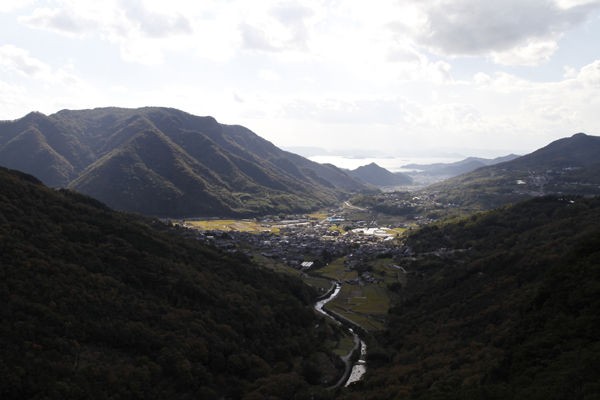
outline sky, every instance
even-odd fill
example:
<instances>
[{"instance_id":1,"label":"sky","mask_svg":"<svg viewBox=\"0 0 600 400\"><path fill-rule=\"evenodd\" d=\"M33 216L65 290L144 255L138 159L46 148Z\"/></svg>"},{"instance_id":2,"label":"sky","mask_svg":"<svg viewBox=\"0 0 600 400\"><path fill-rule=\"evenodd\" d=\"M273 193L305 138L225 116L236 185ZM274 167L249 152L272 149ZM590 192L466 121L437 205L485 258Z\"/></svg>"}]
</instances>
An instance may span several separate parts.
<instances>
[{"instance_id":1,"label":"sky","mask_svg":"<svg viewBox=\"0 0 600 400\"><path fill-rule=\"evenodd\" d=\"M524 154L577 131L600 136L600 0L283 0L159 0L76 0L20 1L0 0L0 120L14 120L36 110L49 115L62 109L81 109L111 106L127 107L160 106L177 108L195 115L211 115L222 123L243 125L280 147L315 153L310 148L322 148L333 154L361 154L366 156L449 155L497 156L512 153Z\"/></svg>"}]
</instances>

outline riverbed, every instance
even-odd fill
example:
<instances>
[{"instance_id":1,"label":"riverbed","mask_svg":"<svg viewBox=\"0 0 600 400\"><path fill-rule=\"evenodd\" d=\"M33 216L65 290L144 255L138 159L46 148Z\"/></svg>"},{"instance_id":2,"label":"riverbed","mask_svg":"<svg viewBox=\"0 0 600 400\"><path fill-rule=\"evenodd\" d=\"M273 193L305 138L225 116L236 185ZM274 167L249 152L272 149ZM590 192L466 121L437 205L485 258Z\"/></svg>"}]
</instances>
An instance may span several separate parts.
<instances>
[{"instance_id":1,"label":"riverbed","mask_svg":"<svg viewBox=\"0 0 600 400\"><path fill-rule=\"evenodd\" d=\"M366 367L367 345L352 328L348 328L348 330L352 335L357 346L360 346L360 357L352 366L349 372L349 359L356 349L354 350L348 355L342 358L347 364L347 368L342 379L338 383L335 387L342 386L342 385L347 386L362 379L363 376L366 372ZM334 299L338 295L341 290L342 285L338 282L334 282L335 287L330 295L325 298L318 301L314 307L316 311L335 321L339 325L345 325L345 322L337 318L334 314L328 312L323 308L326 304Z\"/></svg>"}]
</instances>

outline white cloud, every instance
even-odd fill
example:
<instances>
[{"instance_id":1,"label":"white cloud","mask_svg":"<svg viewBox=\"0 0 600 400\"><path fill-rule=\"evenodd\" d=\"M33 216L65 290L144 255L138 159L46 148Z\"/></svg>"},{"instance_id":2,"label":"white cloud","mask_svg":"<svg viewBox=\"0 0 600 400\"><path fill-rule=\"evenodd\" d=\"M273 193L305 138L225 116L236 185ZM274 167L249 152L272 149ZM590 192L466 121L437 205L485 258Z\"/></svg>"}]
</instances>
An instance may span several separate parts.
<instances>
[{"instance_id":1,"label":"white cloud","mask_svg":"<svg viewBox=\"0 0 600 400\"><path fill-rule=\"evenodd\" d=\"M29 15L21 16L18 21L31 28L42 29L69 36L75 36L92 35L119 45L124 60L146 64L155 64L162 61L164 52L177 46L176 42L165 39L192 35L194 30L190 19L177 11L160 8L155 9L154 5L148 2L111 0L100 2L85 0L60 0L54 8L42 7L34 9Z\"/></svg>"},{"instance_id":2,"label":"white cloud","mask_svg":"<svg viewBox=\"0 0 600 400\"><path fill-rule=\"evenodd\" d=\"M591 5L600 3L600 1L598 0L556 0L557 5L561 8L566 9L582 5Z\"/></svg>"},{"instance_id":3,"label":"white cloud","mask_svg":"<svg viewBox=\"0 0 600 400\"><path fill-rule=\"evenodd\" d=\"M123 0L121 3L127 17L139 31L151 38L159 38L182 34L185 35L194 33L189 19L180 13L175 12L171 13L166 13L154 12L140 1Z\"/></svg>"},{"instance_id":4,"label":"white cloud","mask_svg":"<svg viewBox=\"0 0 600 400\"><path fill-rule=\"evenodd\" d=\"M389 26L400 36L409 35L416 43L442 55L453 56L490 56L495 62L512 65L536 65L548 59L558 48L558 41L564 33L584 21L594 11L600 8L600 1L572 2L568 6L560 5L552 0L516 0L494 1L464 0L429 0L413 4L413 12L420 16L413 21L399 20ZM411 2L403 1L404 6L408 6Z\"/></svg>"},{"instance_id":5,"label":"white cloud","mask_svg":"<svg viewBox=\"0 0 600 400\"><path fill-rule=\"evenodd\" d=\"M533 40L503 52L492 52L491 57L495 63L499 64L508 65L535 66L547 61L548 61L558 48L557 42L552 40L545 41L541 40Z\"/></svg>"},{"instance_id":6,"label":"white cloud","mask_svg":"<svg viewBox=\"0 0 600 400\"><path fill-rule=\"evenodd\" d=\"M258 74L258 75L261 80L273 82L281 81L281 76L276 72L270 69L261 69Z\"/></svg>"},{"instance_id":7,"label":"white cloud","mask_svg":"<svg viewBox=\"0 0 600 400\"><path fill-rule=\"evenodd\" d=\"M275 43L275 39L268 36L267 32L264 30L246 23L242 23L239 27L242 38L242 44L244 48L251 50L255 50L273 52L282 51L283 49L279 43Z\"/></svg>"},{"instance_id":8,"label":"white cloud","mask_svg":"<svg viewBox=\"0 0 600 400\"><path fill-rule=\"evenodd\" d=\"M29 53L25 50L12 45L4 45L0 47L0 66L2 66L26 76L34 77L49 73L50 68L48 65L37 59L29 55Z\"/></svg>"},{"instance_id":9,"label":"white cloud","mask_svg":"<svg viewBox=\"0 0 600 400\"><path fill-rule=\"evenodd\" d=\"M32 2L33 4L33 0L22 0L18 1L4 1L0 2L0 13L8 13L13 12L16 10L22 9L28 7Z\"/></svg>"},{"instance_id":10,"label":"white cloud","mask_svg":"<svg viewBox=\"0 0 600 400\"><path fill-rule=\"evenodd\" d=\"M600 60L597 60L592 63L583 67L577 76L577 81L582 82L584 85L594 87L600 87Z\"/></svg>"},{"instance_id":11,"label":"white cloud","mask_svg":"<svg viewBox=\"0 0 600 400\"><path fill-rule=\"evenodd\" d=\"M402 124L414 120L419 112L408 100L401 98L359 98L353 99L330 98L325 100L309 99L295 99L284 105L283 110L286 117L293 119L302 119L318 121L328 124L366 124L389 125Z\"/></svg>"},{"instance_id":12,"label":"white cloud","mask_svg":"<svg viewBox=\"0 0 600 400\"><path fill-rule=\"evenodd\" d=\"M32 15L20 17L19 20L26 25L35 28L49 30L68 35L80 35L94 30L99 27L97 21L85 15L74 13L72 9L66 8L57 8L53 9L47 8L39 8L34 10Z\"/></svg>"},{"instance_id":13,"label":"white cloud","mask_svg":"<svg viewBox=\"0 0 600 400\"><path fill-rule=\"evenodd\" d=\"M309 7L299 2L267 2L263 8L258 7L243 17L239 24L239 30L242 37L242 45L243 49L273 52L296 51L305 52L309 50L309 42L313 27L310 20L318 14L316 2Z\"/></svg>"}]
</instances>

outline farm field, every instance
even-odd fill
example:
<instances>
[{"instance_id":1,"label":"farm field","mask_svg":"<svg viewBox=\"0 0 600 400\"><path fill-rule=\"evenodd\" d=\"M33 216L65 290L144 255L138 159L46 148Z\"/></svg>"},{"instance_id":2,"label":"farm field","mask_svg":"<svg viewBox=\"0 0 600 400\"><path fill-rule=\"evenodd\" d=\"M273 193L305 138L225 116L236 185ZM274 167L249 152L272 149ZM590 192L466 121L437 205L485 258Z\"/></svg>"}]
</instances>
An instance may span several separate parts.
<instances>
[{"instance_id":1,"label":"farm field","mask_svg":"<svg viewBox=\"0 0 600 400\"><path fill-rule=\"evenodd\" d=\"M398 272L390 266L392 259L379 259L368 263L373 276L377 278L376 282L347 283L355 280L359 275L356 270L346 270L343 257L314 272L324 277L340 281L344 283L338 296L325 307L352 321L368 331L377 331L384 328L385 318L391 303L391 297L386 285L399 282Z\"/></svg>"},{"instance_id":2,"label":"farm field","mask_svg":"<svg viewBox=\"0 0 600 400\"><path fill-rule=\"evenodd\" d=\"M245 220L223 219L219 219L215 220L185 220L182 225L201 230L216 230L229 231L252 232L268 232L277 233L279 232L279 228L269 224L261 223L255 220Z\"/></svg>"}]
</instances>

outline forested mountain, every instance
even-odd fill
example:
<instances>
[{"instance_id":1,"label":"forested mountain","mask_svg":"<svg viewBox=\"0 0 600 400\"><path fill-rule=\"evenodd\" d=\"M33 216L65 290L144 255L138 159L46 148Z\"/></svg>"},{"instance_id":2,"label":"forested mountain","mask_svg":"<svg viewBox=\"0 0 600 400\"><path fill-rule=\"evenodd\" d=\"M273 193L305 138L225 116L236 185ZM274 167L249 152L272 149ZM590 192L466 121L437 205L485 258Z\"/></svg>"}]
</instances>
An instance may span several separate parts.
<instances>
[{"instance_id":1,"label":"forested mountain","mask_svg":"<svg viewBox=\"0 0 600 400\"><path fill-rule=\"evenodd\" d=\"M280 149L242 126L219 124L214 118L194 116L175 109L149 107L138 109L106 108L74 111L64 110L49 116L33 112L18 120L0 122L0 164L32 174L50 186L71 188L94 197L117 209L161 216L244 215L301 211L332 203L347 192L363 190L367 187L333 165L322 165Z\"/></svg>"},{"instance_id":2,"label":"forested mountain","mask_svg":"<svg viewBox=\"0 0 600 400\"><path fill-rule=\"evenodd\" d=\"M566 194L595 195L600 194L600 137L578 133L571 137L558 140L534 152L507 162L477 169L477 170L433 185L427 188L426 192L435 194L437 201L480 209L489 209L537 196L549 194Z\"/></svg>"},{"instance_id":3,"label":"forested mountain","mask_svg":"<svg viewBox=\"0 0 600 400\"><path fill-rule=\"evenodd\" d=\"M450 223L426 226L406 239L413 257L406 257L401 264L407 271L407 285L393 287L400 299L390 311L388 329L379 337L381 348L370 348L369 372L364 382L357 385L348 399L541 399L593 399L600 393L600 259L600 198L560 197L541 197L507 208L476 215Z\"/></svg>"},{"instance_id":4,"label":"forested mountain","mask_svg":"<svg viewBox=\"0 0 600 400\"><path fill-rule=\"evenodd\" d=\"M335 336L335 331L316 316L310 304L316 294L299 281L261 269L243 257L229 256L164 230L173 230L160 222L114 212L95 200L67 190L49 190L32 176L0 168L0 389L1 399L106 399L215 399L312 398L324 392L320 384L338 377L323 376L323 371L332 370L337 359L325 350L324 343Z\"/></svg>"},{"instance_id":5,"label":"forested mountain","mask_svg":"<svg viewBox=\"0 0 600 400\"><path fill-rule=\"evenodd\" d=\"M350 175L358 179L363 182L379 187L386 187L402 185L406 185L412 183L412 179L408 176L402 173L393 173L384 168L381 167L375 163L370 163L370 164L362 166L350 171Z\"/></svg>"}]
</instances>

